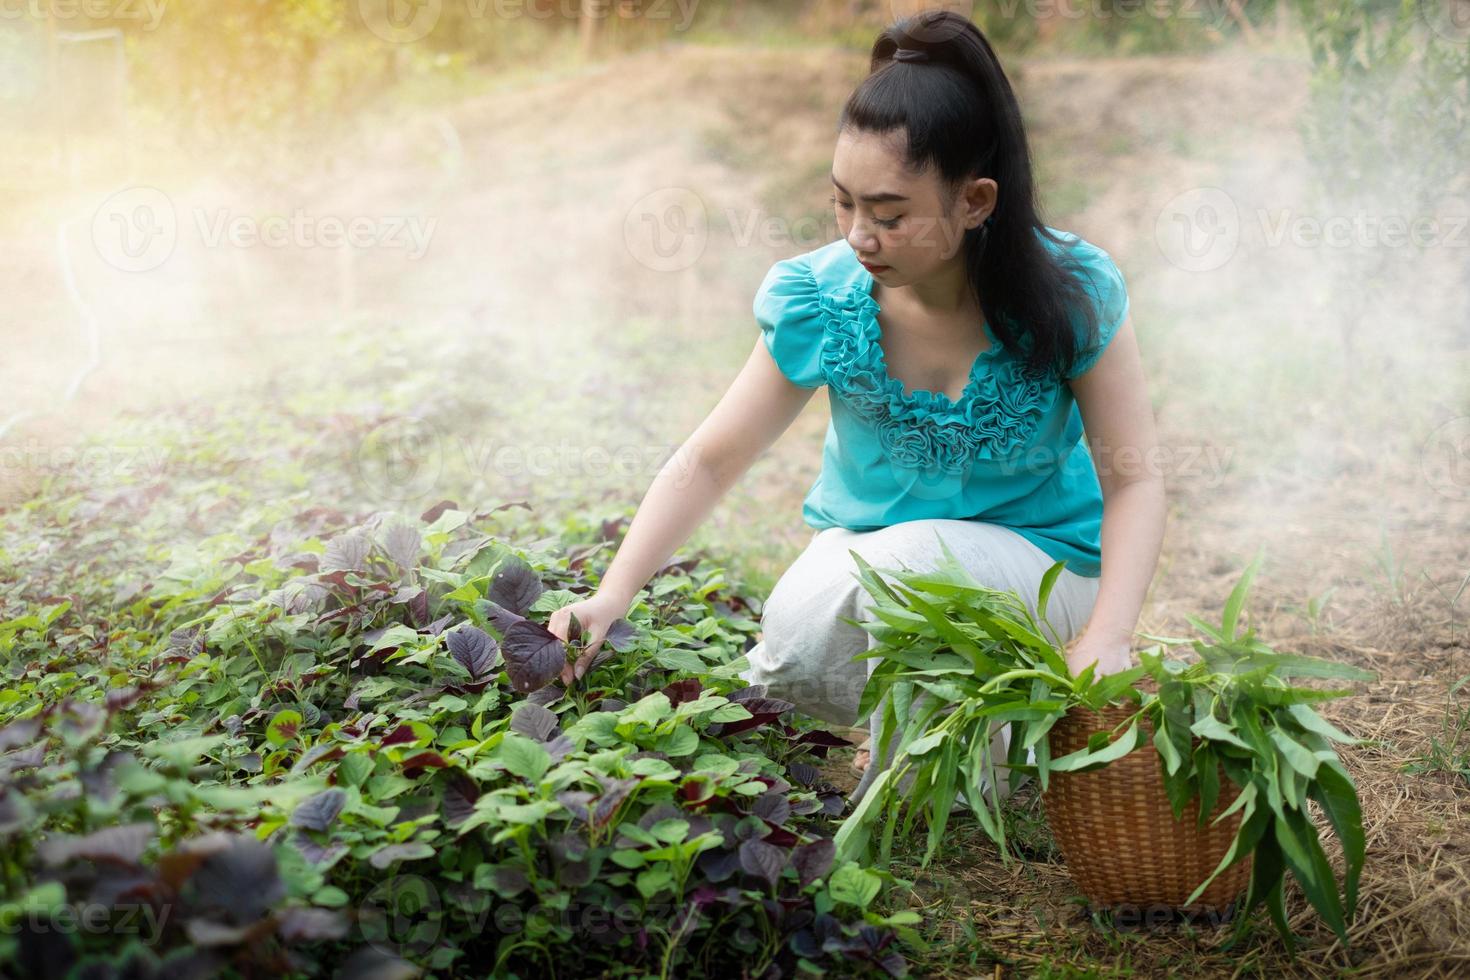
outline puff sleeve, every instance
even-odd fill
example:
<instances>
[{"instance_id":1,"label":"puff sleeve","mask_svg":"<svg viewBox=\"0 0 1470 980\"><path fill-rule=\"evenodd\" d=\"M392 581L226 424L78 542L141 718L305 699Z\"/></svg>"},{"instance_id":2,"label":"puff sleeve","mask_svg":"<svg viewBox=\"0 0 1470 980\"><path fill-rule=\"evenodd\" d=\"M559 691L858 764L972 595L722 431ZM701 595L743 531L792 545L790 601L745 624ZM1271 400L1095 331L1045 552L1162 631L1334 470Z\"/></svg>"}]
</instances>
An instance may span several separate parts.
<instances>
[{"instance_id":1,"label":"puff sleeve","mask_svg":"<svg viewBox=\"0 0 1470 980\"><path fill-rule=\"evenodd\" d=\"M1095 346L1086 347L1086 337L1079 325L1079 353L1068 375L1068 380L1078 377L1094 366L1128 315L1130 305L1125 281L1115 262L1105 250L1088 243L1079 256L1081 263L1080 275L1086 292L1096 306L1099 340Z\"/></svg>"},{"instance_id":2,"label":"puff sleeve","mask_svg":"<svg viewBox=\"0 0 1470 980\"><path fill-rule=\"evenodd\" d=\"M824 317L817 284L807 255L776 262L768 272L757 291L753 305L753 311L768 350L781 372L797 386L816 389L825 383L821 362Z\"/></svg>"}]
</instances>

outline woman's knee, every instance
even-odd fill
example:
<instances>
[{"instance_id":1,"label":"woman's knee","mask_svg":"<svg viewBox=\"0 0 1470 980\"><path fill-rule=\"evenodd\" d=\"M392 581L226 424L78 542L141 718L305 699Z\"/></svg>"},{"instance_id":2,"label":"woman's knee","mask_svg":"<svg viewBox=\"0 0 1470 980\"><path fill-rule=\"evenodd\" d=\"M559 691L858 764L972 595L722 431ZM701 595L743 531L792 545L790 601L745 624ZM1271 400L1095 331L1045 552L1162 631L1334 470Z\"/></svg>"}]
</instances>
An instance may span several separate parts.
<instances>
[{"instance_id":1,"label":"woman's knee","mask_svg":"<svg viewBox=\"0 0 1470 980\"><path fill-rule=\"evenodd\" d=\"M836 724L855 724L857 705L868 675L867 661L854 659L869 648L869 634L845 619L863 620L858 593L863 591L854 574L856 566L845 553L789 569L767 598L761 618L763 640L750 652L751 668L746 679L766 686L769 695L793 702L803 712Z\"/></svg>"}]
</instances>

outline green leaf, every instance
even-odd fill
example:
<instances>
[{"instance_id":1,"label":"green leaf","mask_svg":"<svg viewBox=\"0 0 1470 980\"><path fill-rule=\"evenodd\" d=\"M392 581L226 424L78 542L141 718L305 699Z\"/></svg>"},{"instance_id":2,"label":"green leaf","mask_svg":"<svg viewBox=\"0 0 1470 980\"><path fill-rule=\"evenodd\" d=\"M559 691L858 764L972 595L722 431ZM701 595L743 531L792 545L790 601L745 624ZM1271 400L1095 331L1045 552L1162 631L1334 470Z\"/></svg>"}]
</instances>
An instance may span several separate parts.
<instances>
[{"instance_id":1,"label":"green leaf","mask_svg":"<svg viewBox=\"0 0 1470 980\"><path fill-rule=\"evenodd\" d=\"M1156 727L1152 742L1164 761L1166 775L1172 775L1177 772L1182 764L1183 760L1169 735L1167 724L1161 720Z\"/></svg>"},{"instance_id":2,"label":"green leaf","mask_svg":"<svg viewBox=\"0 0 1470 980\"><path fill-rule=\"evenodd\" d=\"M620 727L632 723L653 727L671 715L673 710L667 695L660 691L654 691L619 713Z\"/></svg>"},{"instance_id":3,"label":"green leaf","mask_svg":"<svg viewBox=\"0 0 1470 980\"><path fill-rule=\"evenodd\" d=\"M347 755L339 762L337 771L342 782L355 786L361 786L372 773L374 768L374 759L365 752L356 752Z\"/></svg>"},{"instance_id":4,"label":"green leaf","mask_svg":"<svg viewBox=\"0 0 1470 980\"><path fill-rule=\"evenodd\" d=\"M1221 634L1227 642L1233 642L1237 636L1237 621L1246 601L1251 584L1259 568L1263 555L1258 551L1257 555L1247 566L1227 601L1224 609Z\"/></svg>"},{"instance_id":5,"label":"green leaf","mask_svg":"<svg viewBox=\"0 0 1470 980\"><path fill-rule=\"evenodd\" d=\"M1293 703L1286 706L1286 712L1303 728L1333 740L1351 745L1361 744L1362 740L1343 732L1325 719L1307 704Z\"/></svg>"},{"instance_id":6,"label":"green leaf","mask_svg":"<svg viewBox=\"0 0 1470 980\"><path fill-rule=\"evenodd\" d=\"M539 782L551 765L550 755L540 744L514 732L507 732L499 745L494 757L500 760L508 771L533 783Z\"/></svg>"},{"instance_id":7,"label":"green leaf","mask_svg":"<svg viewBox=\"0 0 1470 980\"><path fill-rule=\"evenodd\" d=\"M665 866L649 867L640 872L636 879L636 886L639 892L646 900L673 886L673 876L669 867Z\"/></svg>"},{"instance_id":8,"label":"green leaf","mask_svg":"<svg viewBox=\"0 0 1470 980\"><path fill-rule=\"evenodd\" d=\"M1321 761L1309 749L1293 739L1281 729L1273 726L1269 732L1269 736L1290 767L1310 780L1315 777Z\"/></svg>"},{"instance_id":9,"label":"green leaf","mask_svg":"<svg viewBox=\"0 0 1470 980\"><path fill-rule=\"evenodd\" d=\"M1186 906L1193 904L1219 874L1233 864L1251 854L1257 843L1261 838L1271 818L1269 811L1254 807L1254 792L1247 796L1244 792L1236 800L1246 806L1241 822L1229 847L1215 868L1203 881L1198 884L1185 901ZM1246 789L1253 790L1253 785Z\"/></svg>"},{"instance_id":10,"label":"green leaf","mask_svg":"<svg viewBox=\"0 0 1470 980\"><path fill-rule=\"evenodd\" d=\"M298 711L288 709L277 712L271 719L267 727L267 740L274 745L284 745L297 738L303 720L302 716Z\"/></svg>"},{"instance_id":11,"label":"green leaf","mask_svg":"<svg viewBox=\"0 0 1470 980\"><path fill-rule=\"evenodd\" d=\"M700 748L700 736L693 728L686 724L681 724L671 732L657 737L654 743L654 749L674 758L691 755Z\"/></svg>"},{"instance_id":12,"label":"green leaf","mask_svg":"<svg viewBox=\"0 0 1470 980\"><path fill-rule=\"evenodd\" d=\"M1136 717L1122 735L1106 746L1095 751L1085 748L1077 750L1051 762L1050 770L1063 772L1076 771L1085 771L1119 759L1133 750L1138 745L1140 728Z\"/></svg>"},{"instance_id":13,"label":"green leaf","mask_svg":"<svg viewBox=\"0 0 1470 980\"><path fill-rule=\"evenodd\" d=\"M860 800L853 812L844 819L833 838L837 860L856 861L866 860L873 825L882 812L882 801L886 795L895 770L890 767L882 770Z\"/></svg>"},{"instance_id":14,"label":"green leaf","mask_svg":"<svg viewBox=\"0 0 1470 980\"><path fill-rule=\"evenodd\" d=\"M1275 818L1276 837L1284 859L1311 903L1344 944L1348 944L1342 906L1331 868L1321 848L1316 831L1307 814L1297 811L1285 815L1278 813Z\"/></svg>"},{"instance_id":15,"label":"green leaf","mask_svg":"<svg viewBox=\"0 0 1470 980\"><path fill-rule=\"evenodd\" d=\"M1226 742L1239 747L1248 751L1252 751L1251 746L1241 739L1229 725L1211 715L1198 718L1190 727L1191 733L1205 740Z\"/></svg>"},{"instance_id":16,"label":"green leaf","mask_svg":"<svg viewBox=\"0 0 1470 980\"><path fill-rule=\"evenodd\" d=\"M882 883L881 877L872 871L861 867L857 863L849 861L844 863L829 877L828 884L831 895L838 902L866 909L880 891Z\"/></svg>"},{"instance_id":17,"label":"green leaf","mask_svg":"<svg viewBox=\"0 0 1470 980\"><path fill-rule=\"evenodd\" d=\"M1193 761L1197 779L1199 804L1197 825L1202 828L1219 799L1220 782L1218 761L1208 742L1202 742L1193 750Z\"/></svg>"},{"instance_id":18,"label":"green leaf","mask_svg":"<svg viewBox=\"0 0 1470 980\"><path fill-rule=\"evenodd\" d=\"M909 756L922 756L944 743L949 734L947 731L940 729L918 738L908 745L906 751Z\"/></svg>"},{"instance_id":19,"label":"green leaf","mask_svg":"<svg viewBox=\"0 0 1470 980\"><path fill-rule=\"evenodd\" d=\"M1221 823L1238 810L1244 808L1247 814L1254 808L1259 792L1257 784L1253 781L1246 784L1230 805L1211 821L1211 825Z\"/></svg>"},{"instance_id":20,"label":"green leaf","mask_svg":"<svg viewBox=\"0 0 1470 980\"><path fill-rule=\"evenodd\" d=\"M1056 581L1065 567L1065 562L1057 560L1044 574L1039 585L1037 608L1039 620L1046 621L1046 611L1049 597Z\"/></svg>"},{"instance_id":21,"label":"green leaf","mask_svg":"<svg viewBox=\"0 0 1470 980\"><path fill-rule=\"evenodd\" d=\"M174 769L185 769L192 766L202 757L206 755L228 739L228 735L213 735L176 739L162 739L146 744L142 750L144 755L164 762Z\"/></svg>"},{"instance_id":22,"label":"green leaf","mask_svg":"<svg viewBox=\"0 0 1470 980\"><path fill-rule=\"evenodd\" d=\"M953 739L946 741L941 755L937 762L937 779L934 789L934 811L929 820L929 833L922 865L927 866L941 843L955 799L958 745Z\"/></svg>"},{"instance_id":23,"label":"green leaf","mask_svg":"<svg viewBox=\"0 0 1470 980\"><path fill-rule=\"evenodd\" d=\"M1117 699L1141 677L1147 672L1147 666L1139 665L1120 672L1105 675L1088 686L1082 693L1083 700L1090 705L1099 708L1108 705Z\"/></svg>"},{"instance_id":24,"label":"green leaf","mask_svg":"<svg viewBox=\"0 0 1470 980\"><path fill-rule=\"evenodd\" d=\"M1355 787L1345 770L1335 761L1325 761L1319 768L1316 781L1309 786L1308 792L1321 806L1342 845L1346 865L1345 904L1346 915L1351 916L1356 908L1358 883L1365 859L1365 837L1362 825L1361 809Z\"/></svg>"}]
</instances>

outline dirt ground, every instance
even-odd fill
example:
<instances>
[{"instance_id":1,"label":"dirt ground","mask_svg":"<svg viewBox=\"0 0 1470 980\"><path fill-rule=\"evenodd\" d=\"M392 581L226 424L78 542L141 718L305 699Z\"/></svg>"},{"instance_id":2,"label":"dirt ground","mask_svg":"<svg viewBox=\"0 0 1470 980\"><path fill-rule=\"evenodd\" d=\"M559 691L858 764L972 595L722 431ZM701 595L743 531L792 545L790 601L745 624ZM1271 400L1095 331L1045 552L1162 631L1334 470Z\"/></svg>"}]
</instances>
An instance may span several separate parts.
<instances>
[{"instance_id":1,"label":"dirt ground","mask_svg":"<svg viewBox=\"0 0 1470 980\"><path fill-rule=\"evenodd\" d=\"M256 390L306 363L330 367L359 338L387 325L418 330L425 346L457 341L494 357L495 376L533 368L530 393L549 401L574 388L612 407L619 436L676 444L713 405L757 339L749 301L770 261L830 241L819 222L806 241L740 230L771 217L785 229L824 214L835 114L865 65L849 51L684 47L648 51L566 76L386 120L310 173L270 178L259 173L203 173L136 160L129 179L87 177L14 203L0 241L16 299L2 315L8 356L0 368L0 427L17 407L38 412L0 435L0 502L25 499L43 467L66 463L61 448L122 412ZM1292 328L1323 348L1315 387L1300 390L1263 368L1283 327L1260 315L1297 291L1318 256L1247 255L1205 284L1169 266L1155 240L1160 207L1185 188L1218 185L1305 195L1308 179L1295 122L1307 96L1307 68L1289 55L1228 52L1200 57L1020 60L1011 70L1033 138L1049 222L1106 247L1126 272L1163 444L1204 455L1220 449L1235 466L1170 470L1168 536L1139 629L1167 636L1189 628L1184 615L1216 616L1245 564L1260 547L1268 556L1251 602L1258 629L1277 647L1341 658L1381 672L1373 692L1327 705L1325 716L1371 744L1344 754L1364 802L1370 848L1350 955L1339 949L1292 885L1292 924L1310 938L1311 956L1290 966L1271 938L1243 958L1215 953L1216 935L1164 934L1117 948L1078 917L1062 864L1005 870L978 835L960 835L920 890L1022 976L1045 959L1123 967L1151 976L1189 969L1209 975L1290 975L1453 976L1470 967L1470 775L1441 771L1407 777L1400 770L1440 736L1452 682L1470 672L1465 579L1470 570L1470 482L1432 470L1446 423L1470 416L1465 390L1427 385L1380 404L1361 397L1390 365L1339 351L1329 309L1314 293L1292 309ZM747 540L741 529L761 529L743 568L771 582L807 541L799 504L817 469L828 410L822 395L711 517L700 541ZM293 209L340 215L414 214L436 221L429 253L210 248L191 215ZM91 238L91 217L113 192L136 186L162 187L180 218L177 250L161 270L139 274L115 268ZM696 208L653 210L654 220L704 215L708 232L668 226L679 242L704 239L703 254L686 268L650 249L639 223L670 194ZM87 323L96 323L100 362L74 399L48 414L88 356ZM990 975L981 964L927 963L934 975ZM1302 611L1327 589L1335 590L1315 624Z\"/></svg>"}]
</instances>

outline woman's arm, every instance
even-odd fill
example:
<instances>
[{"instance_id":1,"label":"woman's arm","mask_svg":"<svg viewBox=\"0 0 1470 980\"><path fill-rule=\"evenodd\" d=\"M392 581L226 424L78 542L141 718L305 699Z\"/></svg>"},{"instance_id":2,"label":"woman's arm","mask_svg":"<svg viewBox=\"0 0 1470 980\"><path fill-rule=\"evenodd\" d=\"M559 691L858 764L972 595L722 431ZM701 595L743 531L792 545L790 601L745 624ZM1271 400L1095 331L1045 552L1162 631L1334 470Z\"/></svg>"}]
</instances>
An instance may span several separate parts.
<instances>
[{"instance_id":1,"label":"woman's arm","mask_svg":"<svg viewBox=\"0 0 1470 980\"><path fill-rule=\"evenodd\" d=\"M1155 423L1132 322L1128 316L1091 370L1071 381L1103 495L1104 508L1101 532L1102 570L1098 596L1089 622L1068 648L1066 659L1075 674L1097 660L1096 677L1131 667L1131 641L1158 562L1167 515L1163 476L1158 460Z\"/></svg>"},{"instance_id":2,"label":"woman's arm","mask_svg":"<svg viewBox=\"0 0 1470 980\"><path fill-rule=\"evenodd\" d=\"M625 610L652 576L708 516L718 501L794 421L817 389L798 386L782 375L763 340L759 337L744 367L716 406L656 475L638 508L623 541L601 581L597 594L614 599Z\"/></svg>"}]
</instances>

